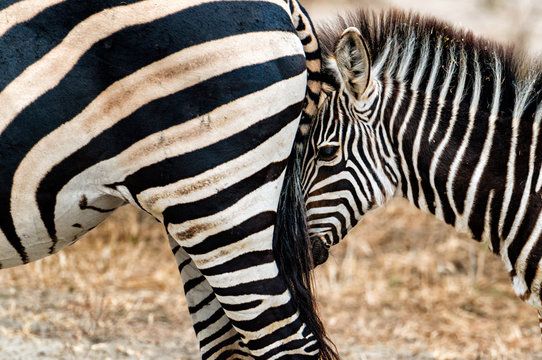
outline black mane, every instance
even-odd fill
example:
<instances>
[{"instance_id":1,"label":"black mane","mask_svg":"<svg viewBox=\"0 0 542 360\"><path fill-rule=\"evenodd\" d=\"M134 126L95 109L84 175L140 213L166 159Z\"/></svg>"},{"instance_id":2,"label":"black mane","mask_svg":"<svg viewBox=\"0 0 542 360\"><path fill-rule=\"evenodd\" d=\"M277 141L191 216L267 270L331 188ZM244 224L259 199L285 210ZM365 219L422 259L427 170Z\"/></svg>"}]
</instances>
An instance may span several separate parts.
<instances>
[{"instance_id":1,"label":"black mane","mask_svg":"<svg viewBox=\"0 0 542 360\"><path fill-rule=\"evenodd\" d=\"M440 38L449 46L455 45L459 50L464 50L468 55L477 52L481 63L491 63L496 55L503 65L503 70L515 80L520 80L530 71L542 72L542 63L531 58L522 51L511 45L506 45L474 35L470 30L460 28L435 18L396 9L392 9L380 11L364 9L360 9L345 14L337 19L319 27L318 31L323 57L327 58L333 55L335 46L343 31L350 26L355 26L360 30L367 44L374 60L384 49L388 41L394 37L399 40L414 36L418 41L428 39L430 44L435 44Z\"/></svg>"}]
</instances>

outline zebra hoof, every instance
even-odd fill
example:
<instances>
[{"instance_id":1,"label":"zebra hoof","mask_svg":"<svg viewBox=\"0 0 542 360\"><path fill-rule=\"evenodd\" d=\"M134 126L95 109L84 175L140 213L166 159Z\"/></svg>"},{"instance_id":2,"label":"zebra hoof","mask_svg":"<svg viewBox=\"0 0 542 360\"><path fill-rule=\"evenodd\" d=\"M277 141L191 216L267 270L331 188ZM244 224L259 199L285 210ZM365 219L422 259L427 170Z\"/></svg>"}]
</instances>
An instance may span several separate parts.
<instances>
[{"instance_id":1,"label":"zebra hoof","mask_svg":"<svg viewBox=\"0 0 542 360\"><path fill-rule=\"evenodd\" d=\"M312 256L314 267L324 263L328 259L329 255L329 247L324 243L320 237L316 236L317 237L311 237L310 241L311 243Z\"/></svg>"}]
</instances>

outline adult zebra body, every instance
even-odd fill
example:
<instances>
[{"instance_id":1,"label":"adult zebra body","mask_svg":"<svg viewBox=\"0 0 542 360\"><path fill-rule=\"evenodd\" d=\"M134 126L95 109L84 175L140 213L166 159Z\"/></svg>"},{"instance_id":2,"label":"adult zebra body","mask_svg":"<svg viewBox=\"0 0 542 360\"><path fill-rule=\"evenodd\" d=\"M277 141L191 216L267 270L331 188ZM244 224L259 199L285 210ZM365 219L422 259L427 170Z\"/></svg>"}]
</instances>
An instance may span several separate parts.
<instances>
[{"instance_id":1,"label":"adult zebra body","mask_svg":"<svg viewBox=\"0 0 542 360\"><path fill-rule=\"evenodd\" d=\"M318 82L313 80L319 69L318 48L309 19L296 1L270 0L227 1L205 0L104 0L85 2L70 0L25 0L0 4L0 159L0 268L32 262L68 246L107 217L116 208L128 202L146 211L165 225L181 274L203 358L215 359L238 358L313 358L334 356L326 343L318 317L312 313L312 301L305 274L291 278L277 267L277 260L286 262L297 257L308 263L305 254L282 254L278 260L273 250L273 234L282 183L306 94L310 117L312 93L318 93ZM302 229L287 229L275 234L275 244L290 241L284 237Z\"/></svg>"},{"instance_id":2,"label":"adult zebra body","mask_svg":"<svg viewBox=\"0 0 542 360\"><path fill-rule=\"evenodd\" d=\"M413 204L489 245L490 249L501 257L512 279L513 287L517 295L540 312L542 284L541 258L542 254L542 168L542 150L540 129L542 114L542 67L513 51L431 19L395 11L379 13L361 11L320 32L321 43L327 78L317 120L312 127L310 141L303 165L303 185L306 195L309 230L319 262L325 261L328 247L339 242L367 211L383 204L394 195L404 196Z\"/></svg>"}]
</instances>

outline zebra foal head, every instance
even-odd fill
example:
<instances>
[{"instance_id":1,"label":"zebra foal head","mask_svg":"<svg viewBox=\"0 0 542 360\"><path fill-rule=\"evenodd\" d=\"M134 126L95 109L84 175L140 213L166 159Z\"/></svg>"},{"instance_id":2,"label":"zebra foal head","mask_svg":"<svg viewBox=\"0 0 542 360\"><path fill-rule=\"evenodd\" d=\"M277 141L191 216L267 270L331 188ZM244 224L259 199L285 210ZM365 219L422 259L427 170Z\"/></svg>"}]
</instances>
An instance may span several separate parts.
<instances>
[{"instance_id":1,"label":"zebra foal head","mask_svg":"<svg viewBox=\"0 0 542 360\"><path fill-rule=\"evenodd\" d=\"M302 168L302 181L307 209L307 217L313 252L314 261L317 266L326 260L329 247L339 242L366 212L384 203L394 195L398 182L392 152L388 146L389 142L381 126L379 109L381 101L382 85L375 77L369 47L358 29L354 27L348 27L337 40L333 49L324 49L324 82L317 117L312 126Z\"/></svg>"}]
</instances>

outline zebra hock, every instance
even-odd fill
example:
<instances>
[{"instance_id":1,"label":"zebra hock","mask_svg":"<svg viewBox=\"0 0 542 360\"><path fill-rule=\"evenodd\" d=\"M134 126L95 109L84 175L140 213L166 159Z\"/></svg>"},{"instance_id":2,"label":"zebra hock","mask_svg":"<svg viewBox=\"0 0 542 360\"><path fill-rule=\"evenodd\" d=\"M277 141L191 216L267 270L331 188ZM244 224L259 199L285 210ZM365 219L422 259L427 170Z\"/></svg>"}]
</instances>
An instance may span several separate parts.
<instances>
[{"instance_id":1,"label":"zebra hock","mask_svg":"<svg viewBox=\"0 0 542 360\"><path fill-rule=\"evenodd\" d=\"M509 48L504 47L438 21L394 10L380 13L363 11L342 18L333 26L320 30L325 77L318 115L312 127L303 165L302 182L306 199L309 231L316 263L326 261L329 247L339 242L367 211L384 204L393 196L404 196L414 205L488 245L493 252L501 257L510 275L515 293L541 314L542 271L540 271L542 251L542 149L540 130L542 115L542 66Z\"/></svg>"},{"instance_id":2,"label":"zebra hock","mask_svg":"<svg viewBox=\"0 0 542 360\"><path fill-rule=\"evenodd\" d=\"M300 197L299 173L292 170L291 150L302 112L308 120L315 109L314 98L318 91L319 49L309 18L297 1L136 0L126 1L25 0L0 3L0 17L11 20L0 25L0 159L0 268L20 265L48 256L71 244L102 221L118 207L128 203L150 213L165 226L178 264L203 359L336 358L316 313L310 288L308 240L303 215L297 203L285 200ZM284 252L285 247L298 252Z\"/></svg>"}]
</instances>

